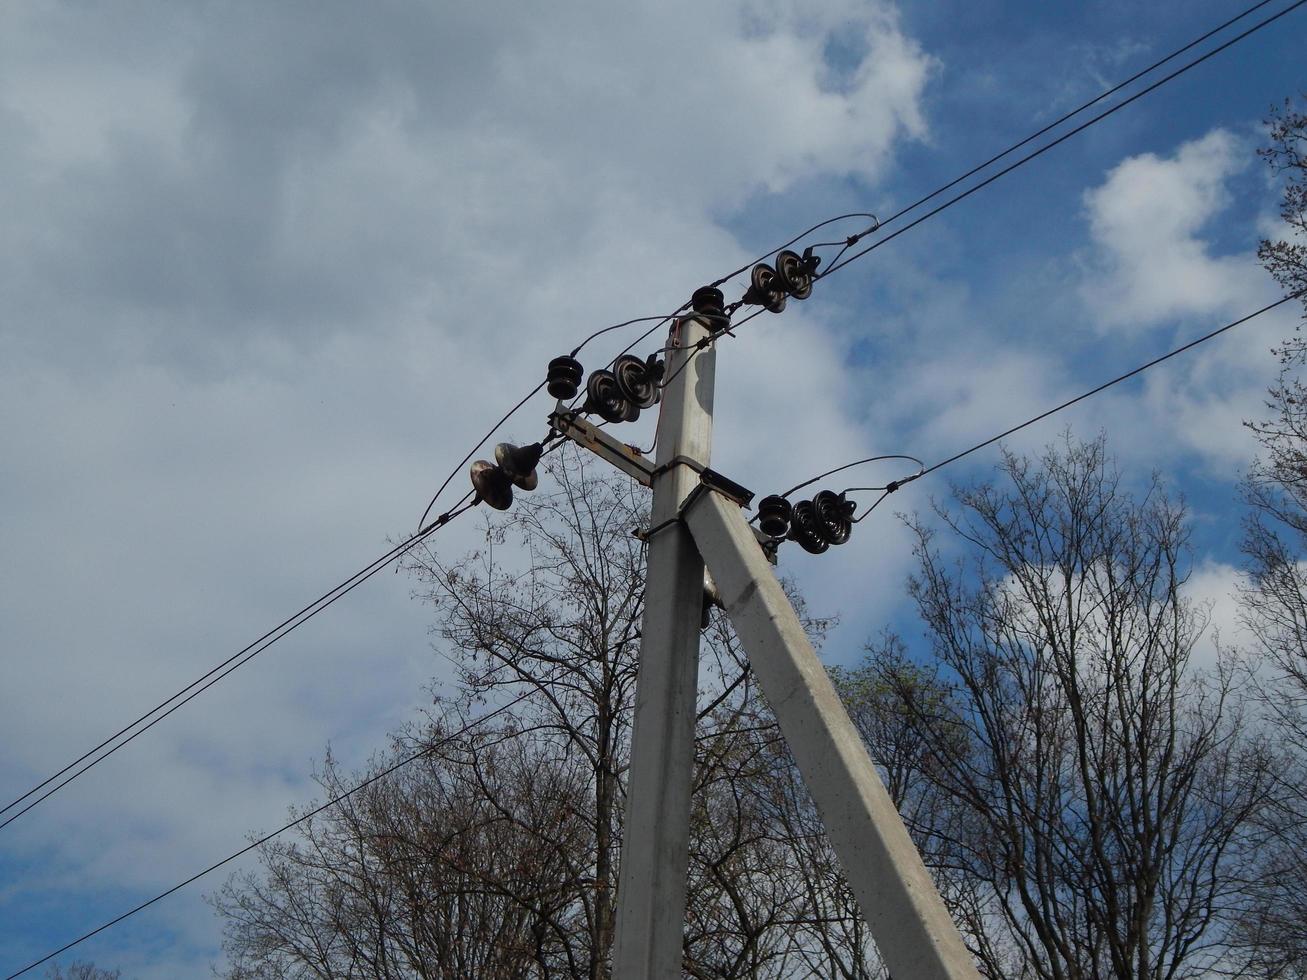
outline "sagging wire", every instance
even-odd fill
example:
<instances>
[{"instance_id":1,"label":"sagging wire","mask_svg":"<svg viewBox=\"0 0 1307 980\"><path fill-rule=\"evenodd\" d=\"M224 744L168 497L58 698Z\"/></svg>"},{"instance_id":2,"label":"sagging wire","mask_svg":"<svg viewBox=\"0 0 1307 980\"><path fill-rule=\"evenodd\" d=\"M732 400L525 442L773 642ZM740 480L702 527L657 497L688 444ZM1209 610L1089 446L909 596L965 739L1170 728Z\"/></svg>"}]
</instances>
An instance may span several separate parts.
<instances>
[{"instance_id":1,"label":"sagging wire","mask_svg":"<svg viewBox=\"0 0 1307 980\"><path fill-rule=\"evenodd\" d=\"M905 484L919 478L925 470L924 464L916 457L904 454L883 454L848 462L805 480L781 494L771 494L759 501L757 511L749 523L758 522L759 528L775 545L787 539L796 541L804 550L812 554L822 554L832 546L842 545L849 540L853 526L874 510L889 495ZM813 498L791 503L789 497L796 492L833 475L861 465L889 460L908 460L917 464L917 473L877 486L849 487L837 493L831 490L820 490ZM858 507L857 502L848 498L851 492L881 490L880 495L861 516L855 517Z\"/></svg>"},{"instance_id":2,"label":"sagging wire","mask_svg":"<svg viewBox=\"0 0 1307 980\"><path fill-rule=\"evenodd\" d=\"M4 980L13 980L131 917L244 855L263 846L278 836L342 802L359 791L389 776L411 763L431 754L519 704L535 692L527 691L507 703L484 714L465 725L460 729L413 753L397 763L365 779L348 790L297 817L271 833L265 835L173 886L10 974Z\"/></svg>"},{"instance_id":3,"label":"sagging wire","mask_svg":"<svg viewBox=\"0 0 1307 980\"><path fill-rule=\"evenodd\" d=\"M477 500L465 503L474 493L469 490L450 511L440 515L429 524L254 641L77 758L0 809L0 814L6 813L54 782L54 785L0 823L1 830L118 751L215 684L256 657L271 646L401 557L436 531L476 505Z\"/></svg>"},{"instance_id":4,"label":"sagging wire","mask_svg":"<svg viewBox=\"0 0 1307 980\"><path fill-rule=\"evenodd\" d=\"M750 263L714 281L712 286L719 286L780 251L792 246L817 230L839 221L858 217L871 218L872 226L840 242L819 243L811 248L841 244L842 248L823 272L813 274L814 280L826 277L1038 156L1259 30L1307 2L1299 0L1129 97L952 198L913 221L846 258L845 253L863 237L893 222L1049 132L1268 4L1272 0L1261 0L1248 8L1031 134L893 214L883 222L868 212L851 212L821 221ZM689 308L688 301L667 317L660 318L617 356L627 353L654 333L658 328ZM638 318L604 328L582 342L581 346L607 331L653 318ZM439 495L451 480L451 475L423 514L428 513ZM580 399L579 395L568 408L574 411ZM492 430L477 448L492 436Z\"/></svg>"},{"instance_id":5,"label":"sagging wire","mask_svg":"<svg viewBox=\"0 0 1307 980\"><path fill-rule=\"evenodd\" d=\"M1011 172L1195 67L1213 57L1303 5L1307 0L1298 0L1287 7L1270 16L1068 131L884 237L879 239L840 262L835 262L814 278L823 279ZM1081 112L1265 5L1270 0L1263 0L1248 9L1103 93L1023 140L1015 144L947 184L903 209L886 220L886 224L916 208L1042 135Z\"/></svg>"},{"instance_id":6,"label":"sagging wire","mask_svg":"<svg viewBox=\"0 0 1307 980\"><path fill-rule=\"evenodd\" d=\"M919 458L904 454L887 454L860 459L841 465L802 482L780 495L783 499L810 485L835 474L861 465L888 460L908 460L918 465L918 472L901 480L891 481L884 486L850 487L844 492L885 490L892 492L900 486L919 478L925 471L925 465Z\"/></svg>"},{"instance_id":7,"label":"sagging wire","mask_svg":"<svg viewBox=\"0 0 1307 980\"><path fill-rule=\"evenodd\" d=\"M782 244L770 250L747 264L727 275L708 284L713 287L718 287L739 275L749 270L758 263L763 262L780 251L789 248L817 230L839 221L855 218L870 218L874 225L854 237L855 241L877 229L880 225L874 214L861 212L851 212L826 219L814 225ZM826 245L841 244L838 242L833 242Z\"/></svg>"}]
</instances>

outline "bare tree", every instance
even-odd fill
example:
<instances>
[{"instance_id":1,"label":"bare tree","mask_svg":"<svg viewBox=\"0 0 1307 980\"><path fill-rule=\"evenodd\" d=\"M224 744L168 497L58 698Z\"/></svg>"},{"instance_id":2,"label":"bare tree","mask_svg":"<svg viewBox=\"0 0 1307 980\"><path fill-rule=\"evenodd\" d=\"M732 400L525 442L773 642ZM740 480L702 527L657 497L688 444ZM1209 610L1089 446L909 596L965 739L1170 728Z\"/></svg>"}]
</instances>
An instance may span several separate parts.
<instances>
[{"instance_id":1,"label":"bare tree","mask_svg":"<svg viewBox=\"0 0 1307 980\"><path fill-rule=\"evenodd\" d=\"M232 980L291 977L419 977L449 980L474 976L577 976L576 924L570 920L578 883L569 857L584 829L567 803L581 789L577 772L558 767L515 729L481 730L448 744L439 728L398 740L392 752L369 768L374 773L426 744L429 755L372 784L304 824L298 841L261 848L262 873L235 875L211 901L226 921L226 943ZM341 772L329 758L318 778L325 794L334 797L363 776Z\"/></svg>"},{"instance_id":2,"label":"bare tree","mask_svg":"<svg viewBox=\"0 0 1307 980\"><path fill-rule=\"evenodd\" d=\"M118 980L122 975L120 970L111 970L97 967L94 963L87 961L72 961L65 970L56 963L51 965L45 974L49 980Z\"/></svg>"},{"instance_id":3,"label":"bare tree","mask_svg":"<svg viewBox=\"0 0 1307 980\"><path fill-rule=\"evenodd\" d=\"M483 549L452 564L430 548L421 553L411 567L425 585L422 594L441 614L440 635L448 642L465 698L475 700L528 690L533 696L521 713L536 737L560 760L583 760L590 776L585 811L590 828L590 853L576 856L592 885L580 895L588 939L585 977L605 978L614 921L616 874L620 845L621 778L626 767L643 598L643 543L632 534L644 513L645 500L634 483L598 477L580 454L571 454L567 464L548 467L557 491L538 494L495 522ZM521 549L523 557L499 554L511 543Z\"/></svg>"},{"instance_id":4,"label":"bare tree","mask_svg":"<svg viewBox=\"0 0 1307 980\"><path fill-rule=\"evenodd\" d=\"M1267 819L1271 839L1253 913L1245 924L1245 937L1264 976L1307 978L1307 866L1301 856L1307 852L1307 723L1307 526L1307 388L1301 376L1307 361L1307 340L1299 330L1273 351L1281 363L1277 382L1268 392L1267 419L1247 422L1260 446L1260 455L1247 474L1244 493L1249 506L1243 545L1250 581L1242 596L1244 613L1258 656L1258 676L1262 699L1290 757L1282 769L1282 801ZM1307 109L1288 99L1268 120L1270 144L1260 152L1281 185L1282 238L1262 240L1258 253L1263 266L1288 293L1307 289Z\"/></svg>"},{"instance_id":5,"label":"bare tree","mask_svg":"<svg viewBox=\"0 0 1307 980\"><path fill-rule=\"evenodd\" d=\"M1269 391L1268 420L1247 422L1263 452L1250 470L1244 487L1251 514L1245 522L1244 548L1253 585L1244 595L1248 617L1266 660L1278 673L1277 682L1266 689L1281 724L1290 730L1299 744L1307 729L1307 575L1301 559L1307 552L1307 387L1300 376L1307 359L1307 339L1297 332L1274 351L1281 363L1277 384ZM1260 153L1283 183L1281 209L1285 238L1260 242L1259 259L1280 285L1290 292L1307 289L1307 114L1288 103L1269 120L1271 144Z\"/></svg>"},{"instance_id":6,"label":"bare tree","mask_svg":"<svg viewBox=\"0 0 1307 980\"><path fill-rule=\"evenodd\" d=\"M213 903L226 918L231 978L390 976L606 977L609 969L643 594L644 545L634 532L647 522L645 494L624 480L594 473L579 454L549 468L555 489L528 495L488 525L483 547L453 562L431 549L414 561L420 595L437 609L439 648L456 668L457 695L438 699L428 725L401 735L395 750L371 770L422 745L440 746L401 778L383 780L311 822L297 842L264 849L262 870L233 879ZM787 977L826 974L808 968L813 945L837 946L849 919L815 914L804 878L807 841L796 843L774 818L775 781L796 782L773 719L759 698L738 643L723 617L714 614L704 635L684 968L695 977ZM503 723L441 746L441 732L460 727L483 704L526 695ZM325 792L335 796L345 781L330 763L321 776Z\"/></svg>"},{"instance_id":7,"label":"bare tree","mask_svg":"<svg viewBox=\"0 0 1307 980\"><path fill-rule=\"evenodd\" d=\"M1184 513L1154 482L1136 502L1109 467L1101 441L1048 451L1038 463L1006 453L1001 469L1006 484L955 490L956 510L937 505L938 519L964 553L953 562L941 557L927 523L914 520L919 568L909 586L927 629L937 667L923 675L893 642L879 644L867 678L894 695L894 719L910 721L914 739L880 738L929 789L928 807L907 801L906 814L933 863L970 884L954 904L990 976L1058 980L1197 977L1228 962L1227 933L1244 899L1244 871L1253 863L1261 838L1253 819L1267 804L1271 781L1261 746L1243 730L1243 715L1227 670L1197 671L1190 660L1206 620L1182 595L1188 563Z\"/></svg>"}]
</instances>

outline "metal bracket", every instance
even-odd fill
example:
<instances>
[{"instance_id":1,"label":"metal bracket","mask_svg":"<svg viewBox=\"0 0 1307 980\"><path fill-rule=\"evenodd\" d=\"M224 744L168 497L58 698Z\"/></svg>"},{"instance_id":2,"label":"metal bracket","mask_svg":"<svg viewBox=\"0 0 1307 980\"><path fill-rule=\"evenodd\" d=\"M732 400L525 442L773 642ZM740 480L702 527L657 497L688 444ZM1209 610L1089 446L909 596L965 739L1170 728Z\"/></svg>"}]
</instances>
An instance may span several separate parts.
<instances>
[{"instance_id":1,"label":"metal bracket","mask_svg":"<svg viewBox=\"0 0 1307 980\"><path fill-rule=\"evenodd\" d=\"M711 469L706 468L701 472L702 486L716 491L733 500L742 508L748 508L754 496L753 492L725 476Z\"/></svg>"},{"instance_id":2,"label":"metal bracket","mask_svg":"<svg viewBox=\"0 0 1307 980\"><path fill-rule=\"evenodd\" d=\"M561 434L620 469L646 487L651 487L654 474L653 463L632 446L622 443L577 414L569 411L560 400L555 410L549 417L549 424Z\"/></svg>"}]
</instances>

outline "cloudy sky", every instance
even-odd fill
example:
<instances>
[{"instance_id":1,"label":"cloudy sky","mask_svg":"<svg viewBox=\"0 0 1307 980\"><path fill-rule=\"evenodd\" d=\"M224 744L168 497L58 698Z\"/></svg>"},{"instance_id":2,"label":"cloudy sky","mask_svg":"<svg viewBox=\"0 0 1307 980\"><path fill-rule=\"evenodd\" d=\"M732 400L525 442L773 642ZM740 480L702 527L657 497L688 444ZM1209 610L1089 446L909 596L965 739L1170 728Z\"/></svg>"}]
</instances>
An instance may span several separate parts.
<instances>
[{"instance_id":1,"label":"cloudy sky","mask_svg":"<svg viewBox=\"0 0 1307 980\"><path fill-rule=\"evenodd\" d=\"M406 536L446 472L555 357L598 326L676 308L693 290L823 218L853 210L888 214L1242 9L1228 0L1054 4L984 0L610 4L565 0L537 8L501 3L8 2L0 6L0 801L7 802ZM906 452L932 462L1276 297L1252 253L1275 223L1275 191L1255 154L1267 108L1300 89L1307 12L1296 12L823 282L807 302L754 320L720 348L715 465L763 495L857 456ZM426 701L422 686L440 672L410 580L384 573L0 834L0 972L7 973L227 854L314 794L306 774L328 745L345 764L359 764ZM1240 420L1257 415L1275 364L1267 349L1296 322L1288 307L1013 440L1016 449L1103 431L1129 480L1158 470L1192 504L1197 547L1194 589L1226 621L1239 537L1235 484L1253 449ZM783 562L818 610L844 616L824 654L847 663L883 624L904 624L909 541L886 508L843 549L817 560L788 549ZM202 974L219 958L220 925L200 898L218 879L194 886L84 946L78 955L147 979ZM901 511L993 470L993 449L898 494ZM549 405L542 394L505 428L503 437L538 438ZM479 528L468 519L436 539L451 555L473 545ZM617 332L587 351L589 368L636 336ZM818 241L860 230L852 220Z\"/></svg>"}]
</instances>

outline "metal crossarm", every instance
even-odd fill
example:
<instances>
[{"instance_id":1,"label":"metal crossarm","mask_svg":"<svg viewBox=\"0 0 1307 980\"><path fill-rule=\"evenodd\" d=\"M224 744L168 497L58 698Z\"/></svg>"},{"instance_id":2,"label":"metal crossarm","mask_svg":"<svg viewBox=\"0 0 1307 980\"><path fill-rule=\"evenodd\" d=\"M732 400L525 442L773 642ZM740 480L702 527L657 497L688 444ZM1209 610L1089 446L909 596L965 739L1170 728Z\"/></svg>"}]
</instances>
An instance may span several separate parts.
<instances>
[{"instance_id":1,"label":"metal crossarm","mask_svg":"<svg viewBox=\"0 0 1307 980\"><path fill-rule=\"evenodd\" d=\"M549 422L559 433L614 465L646 487L651 487L654 473L654 463L634 448L616 439L576 413L570 411L560 402L555 412L550 415Z\"/></svg>"}]
</instances>

